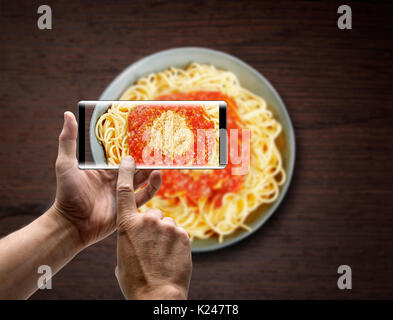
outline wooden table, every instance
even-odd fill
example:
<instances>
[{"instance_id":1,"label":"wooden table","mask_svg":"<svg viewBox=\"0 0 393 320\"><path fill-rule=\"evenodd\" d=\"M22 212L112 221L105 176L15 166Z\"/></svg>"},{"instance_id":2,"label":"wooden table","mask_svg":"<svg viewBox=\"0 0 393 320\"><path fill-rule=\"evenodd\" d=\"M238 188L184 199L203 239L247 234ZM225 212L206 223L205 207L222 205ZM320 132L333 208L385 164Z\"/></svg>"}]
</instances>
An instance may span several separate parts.
<instances>
[{"instance_id":1,"label":"wooden table","mask_svg":"<svg viewBox=\"0 0 393 320\"><path fill-rule=\"evenodd\" d=\"M352 1L353 30L337 29L337 9L341 2L291 1L206 1L169 3L162 1L43 1L0 1L0 201L0 237L34 220L52 203L55 193L54 165L57 151L57 139L62 126L62 115L65 110L76 111L77 100L96 99L113 78L134 61L156 51L179 46L203 46L233 54L253 66L271 81L281 95L290 113L296 133L297 151L295 172L290 189L282 205L264 227L247 239L232 247L217 252L193 255L194 270L190 291L191 299L216 299L393 298L393 191L392 16L392 5L387 2L368 3ZM122 295L114 275L115 261L115 239L114 235L82 252L53 279L53 290L40 291L32 298L47 299L121 299ZM337 267L343 264L351 265L353 274L353 290L340 291L337 287ZM51 5L53 12L53 30L37 29L37 7L43 3Z\"/></svg>"}]
</instances>

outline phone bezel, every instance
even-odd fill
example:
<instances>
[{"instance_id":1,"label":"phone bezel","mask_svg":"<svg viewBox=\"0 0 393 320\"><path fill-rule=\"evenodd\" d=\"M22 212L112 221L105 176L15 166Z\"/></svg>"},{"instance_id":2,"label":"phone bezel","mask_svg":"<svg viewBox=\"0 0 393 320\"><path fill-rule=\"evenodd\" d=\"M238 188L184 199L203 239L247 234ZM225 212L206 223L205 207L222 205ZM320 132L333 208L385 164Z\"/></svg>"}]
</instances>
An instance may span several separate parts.
<instances>
[{"instance_id":1,"label":"phone bezel","mask_svg":"<svg viewBox=\"0 0 393 320\"><path fill-rule=\"evenodd\" d=\"M219 166L140 166L136 165L136 169L165 169L169 170L174 169L200 170L217 169L224 169L228 162L228 152L227 123L227 105L225 101L221 100L195 100L191 101L165 100L164 101L158 100L143 100L139 101L119 100L116 101L112 100L95 100L97 101L90 100L78 101L77 121L78 119L78 137L77 142L78 146L77 149L78 165L79 169L94 170L117 170L119 166L103 166L92 163L86 164L85 157L85 147L86 149L85 140L85 106L88 105L100 103L105 103L130 102L134 103L138 102L143 103L156 103L172 105L174 104L184 104L195 105L208 102L219 103Z\"/></svg>"}]
</instances>

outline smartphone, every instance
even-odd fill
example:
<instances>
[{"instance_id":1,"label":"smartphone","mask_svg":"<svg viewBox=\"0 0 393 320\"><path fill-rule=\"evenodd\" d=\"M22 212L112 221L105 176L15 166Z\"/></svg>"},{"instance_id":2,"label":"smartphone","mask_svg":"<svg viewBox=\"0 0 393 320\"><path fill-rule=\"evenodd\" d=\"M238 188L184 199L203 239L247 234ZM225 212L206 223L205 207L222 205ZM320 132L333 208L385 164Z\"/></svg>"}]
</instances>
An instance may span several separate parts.
<instances>
[{"instance_id":1,"label":"smartphone","mask_svg":"<svg viewBox=\"0 0 393 320\"><path fill-rule=\"evenodd\" d=\"M135 161L137 169L223 169L227 164L227 106L225 101L79 101L78 106L78 161L80 169L117 169L122 158L131 154Z\"/></svg>"}]
</instances>

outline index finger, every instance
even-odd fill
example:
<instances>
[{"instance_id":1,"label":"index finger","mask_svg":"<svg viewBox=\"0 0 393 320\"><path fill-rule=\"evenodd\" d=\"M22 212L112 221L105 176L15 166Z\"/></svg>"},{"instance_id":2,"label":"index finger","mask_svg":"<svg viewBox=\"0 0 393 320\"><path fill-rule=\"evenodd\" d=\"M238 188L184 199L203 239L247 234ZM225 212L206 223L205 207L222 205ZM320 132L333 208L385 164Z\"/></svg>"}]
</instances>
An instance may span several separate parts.
<instances>
[{"instance_id":1,"label":"index finger","mask_svg":"<svg viewBox=\"0 0 393 320\"><path fill-rule=\"evenodd\" d=\"M117 209L118 221L119 221L126 216L130 218L137 214L137 209L133 184L135 171L135 161L131 156L127 156L121 161L118 174L117 187Z\"/></svg>"},{"instance_id":2,"label":"index finger","mask_svg":"<svg viewBox=\"0 0 393 320\"><path fill-rule=\"evenodd\" d=\"M144 169L145 170L139 170L135 173L134 178L134 190L136 190L145 184L148 180L153 170L147 169L148 170Z\"/></svg>"}]
</instances>

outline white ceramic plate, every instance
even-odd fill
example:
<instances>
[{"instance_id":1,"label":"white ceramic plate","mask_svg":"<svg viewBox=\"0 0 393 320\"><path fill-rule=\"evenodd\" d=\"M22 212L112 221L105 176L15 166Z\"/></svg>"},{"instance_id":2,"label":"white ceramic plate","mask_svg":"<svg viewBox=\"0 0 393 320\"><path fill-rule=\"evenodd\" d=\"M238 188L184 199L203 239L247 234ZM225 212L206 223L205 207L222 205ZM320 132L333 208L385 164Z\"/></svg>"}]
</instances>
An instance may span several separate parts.
<instances>
[{"instance_id":1,"label":"white ceramic plate","mask_svg":"<svg viewBox=\"0 0 393 320\"><path fill-rule=\"evenodd\" d=\"M95 134L95 127L98 120L108 109L111 103L98 103L94 109L90 122L89 131L89 135L90 147L93 160L96 166L104 168L107 166L106 158L103 147L101 143L97 138ZM115 100L118 98L114 99Z\"/></svg>"},{"instance_id":2,"label":"white ceramic plate","mask_svg":"<svg viewBox=\"0 0 393 320\"><path fill-rule=\"evenodd\" d=\"M166 69L170 67L176 67L183 68L193 62L213 65L220 69L228 70L234 73L239 79L241 86L264 98L268 104L270 109L278 121L282 124L283 130L283 144L281 147L284 168L287 174L287 179L285 183L281 188L278 199L271 205L262 205L254 211L246 222L251 228L251 232L245 231L240 229L224 239L223 243L219 243L216 238L200 240L194 240L192 244L192 252L202 252L216 250L233 244L245 238L254 232L264 224L277 208L286 194L293 173L295 156L295 138L292 124L284 104L280 97L268 80L252 67L235 57L219 51L209 49L194 47L185 47L166 50L150 55L134 63L127 68L112 81L99 98L101 100L117 100L126 89L140 78L154 72L158 72ZM97 146L91 145L93 157L96 159L103 157L103 151L101 146Z\"/></svg>"}]
</instances>

